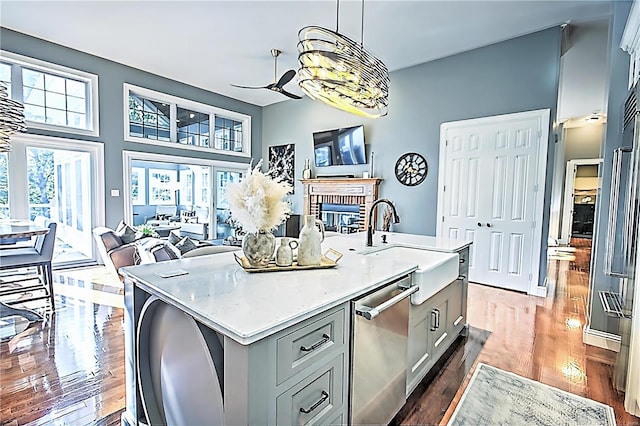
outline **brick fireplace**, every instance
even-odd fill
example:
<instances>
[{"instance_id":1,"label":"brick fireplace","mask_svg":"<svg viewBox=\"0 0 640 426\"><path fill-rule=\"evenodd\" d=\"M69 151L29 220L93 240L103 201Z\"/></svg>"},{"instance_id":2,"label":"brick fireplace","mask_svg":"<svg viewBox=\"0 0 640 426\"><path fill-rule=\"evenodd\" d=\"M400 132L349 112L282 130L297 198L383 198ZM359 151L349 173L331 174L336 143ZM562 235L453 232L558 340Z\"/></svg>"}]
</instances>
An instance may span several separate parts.
<instances>
[{"instance_id":1,"label":"brick fireplace","mask_svg":"<svg viewBox=\"0 0 640 426\"><path fill-rule=\"evenodd\" d=\"M304 188L304 214L310 214L321 219L321 212L323 204L330 205L335 209L335 206L358 206L357 215L357 229L360 231L365 231L367 227L367 214L372 204L378 197L378 188L383 179L377 178L321 178L317 179L309 179L301 180Z\"/></svg>"}]
</instances>

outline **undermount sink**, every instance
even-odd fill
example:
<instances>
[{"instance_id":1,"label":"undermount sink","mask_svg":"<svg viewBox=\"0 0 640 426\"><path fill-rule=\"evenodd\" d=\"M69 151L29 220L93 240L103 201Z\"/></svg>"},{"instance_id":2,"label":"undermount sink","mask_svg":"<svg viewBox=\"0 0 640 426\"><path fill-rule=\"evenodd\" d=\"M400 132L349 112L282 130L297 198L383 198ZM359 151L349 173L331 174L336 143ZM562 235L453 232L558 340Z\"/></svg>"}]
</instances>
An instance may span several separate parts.
<instances>
[{"instance_id":1,"label":"undermount sink","mask_svg":"<svg viewBox=\"0 0 640 426\"><path fill-rule=\"evenodd\" d=\"M389 246L387 247L374 247L361 252L362 255L371 256L383 256L387 258L391 257L400 260L407 261L418 264L418 268L413 274L412 285L421 288L411 296L411 303L419 305L453 281L458 278L459 266L459 255L455 253L440 252L410 247L396 246Z\"/></svg>"}]
</instances>

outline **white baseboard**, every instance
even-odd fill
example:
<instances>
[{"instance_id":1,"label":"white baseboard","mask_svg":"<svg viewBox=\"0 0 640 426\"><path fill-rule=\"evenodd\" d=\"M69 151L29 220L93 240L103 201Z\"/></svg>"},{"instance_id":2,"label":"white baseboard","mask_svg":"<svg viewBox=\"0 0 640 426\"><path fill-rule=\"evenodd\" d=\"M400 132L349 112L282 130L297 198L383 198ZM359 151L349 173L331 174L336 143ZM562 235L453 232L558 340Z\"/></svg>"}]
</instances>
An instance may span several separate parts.
<instances>
[{"instance_id":1,"label":"white baseboard","mask_svg":"<svg viewBox=\"0 0 640 426\"><path fill-rule=\"evenodd\" d=\"M621 344L621 340L620 336L613 334L596 330L590 329L588 324L583 327L583 343L594 346L614 351L619 352Z\"/></svg>"}]
</instances>

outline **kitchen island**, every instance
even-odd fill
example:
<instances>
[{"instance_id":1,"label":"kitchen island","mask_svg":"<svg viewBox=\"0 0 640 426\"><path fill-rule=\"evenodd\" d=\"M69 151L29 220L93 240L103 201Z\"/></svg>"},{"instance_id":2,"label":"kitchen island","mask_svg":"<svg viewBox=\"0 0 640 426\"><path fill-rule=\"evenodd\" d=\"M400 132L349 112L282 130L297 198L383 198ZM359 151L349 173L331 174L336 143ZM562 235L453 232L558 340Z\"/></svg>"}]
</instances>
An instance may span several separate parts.
<instances>
[{"instance_id":1,"label":"kitchen island","mask_svg":"<svg viewBox=\"0 0 640 426\"><path fill-rule=\"evenodd\" d=\"M188 422L206 415L209 424L283 424L311 422L345 424L349 422L353 312L352 302L394 282L410 283L421 267L410 257L394 255L389 248L405 247L456 253L456 262L466 262L470 242L386 232L389 243L364 248L364 235L337 236L324 240L323 249L333 248L345 254L336 268L266 273L247 273L236 263L232 252L124 268L125 284L125 346L127 365L127 399L124 420L131 424L146 417L151 424ZM404 351L403 370L411 372L403 378L403 393L411 391L434 356L431 352L417 367L409 362L431 338L421 331L413 340L409 331L409 349ZM455 302L466 312L466 275L450 284L460 287L461 300ZM424 317L434 318L429 328L435 327L435 316L425 310L430 305L428 300L420 305L411 305L411 311L424 311ZM446 343L451 344L455 338L448 329ZM461 331L466 320L457 319L456 327ZM434 289L434 295L443 293L444 289Z\"/></svg>"}]
</instances>

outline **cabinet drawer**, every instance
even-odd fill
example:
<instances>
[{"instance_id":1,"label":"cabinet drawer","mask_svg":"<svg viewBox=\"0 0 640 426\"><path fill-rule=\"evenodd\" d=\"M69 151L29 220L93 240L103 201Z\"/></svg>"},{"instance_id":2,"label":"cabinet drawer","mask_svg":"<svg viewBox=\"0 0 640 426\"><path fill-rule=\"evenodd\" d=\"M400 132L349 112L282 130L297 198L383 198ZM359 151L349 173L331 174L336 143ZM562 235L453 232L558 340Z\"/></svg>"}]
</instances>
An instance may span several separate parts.
<instances>
[{"instance_id":1,"label":"cabinet drawer","mask_svg":"<svg viewBox=\"0 0 640 426\"><path fill-rule=\"evenodd\" d=\"M277 374L277 384L280 384L286 380L322 358L342 351L345 347L345 320L346 310L342 308L319 319L298 328L292 332L277 339L276 346Z\"/></svg>"},{"instance_id":2,"label":"cabinet drawer","mask_svg":"<svg viewBox=\"0 0 640 426\"><path fill-rule=\"evenodd\" d=\"M277 397L276 402L276 424L284 425L328 424L335 419L336 415L345 408L343 403L345 390L343 386L344 362L344 354L340 354L329 363L301 381Z\"/></svg>"}]
</instances>

